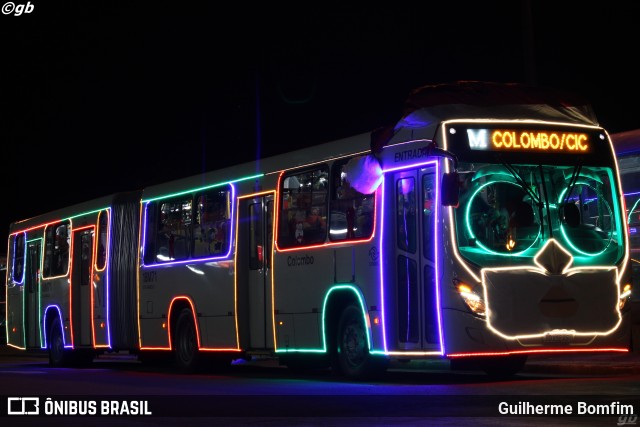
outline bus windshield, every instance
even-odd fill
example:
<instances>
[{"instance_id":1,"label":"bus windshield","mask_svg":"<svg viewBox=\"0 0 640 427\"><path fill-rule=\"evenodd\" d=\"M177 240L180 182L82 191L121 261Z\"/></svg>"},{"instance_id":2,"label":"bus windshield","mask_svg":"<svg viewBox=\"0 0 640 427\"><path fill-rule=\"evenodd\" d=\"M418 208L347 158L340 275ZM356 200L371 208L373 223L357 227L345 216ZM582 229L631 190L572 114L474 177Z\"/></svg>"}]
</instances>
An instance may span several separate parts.
<instances>
[{"instance_id":1,"label":"bus windshield","mask_svg":"<svg viewBox=\"0 0 640 427\"><path fill-rule=\"evenodd\" d=\"M456 236L461 255L480 267L493 267L515 265L531 262L542 246L552 237L573 255L573 266L598 265L613 265L623 258L624 252L623 227L615 174L611 168L576 165L570 165L461 163L459 169L462 181L460 204L455 210Z\"/></svg>"}]
</instances>

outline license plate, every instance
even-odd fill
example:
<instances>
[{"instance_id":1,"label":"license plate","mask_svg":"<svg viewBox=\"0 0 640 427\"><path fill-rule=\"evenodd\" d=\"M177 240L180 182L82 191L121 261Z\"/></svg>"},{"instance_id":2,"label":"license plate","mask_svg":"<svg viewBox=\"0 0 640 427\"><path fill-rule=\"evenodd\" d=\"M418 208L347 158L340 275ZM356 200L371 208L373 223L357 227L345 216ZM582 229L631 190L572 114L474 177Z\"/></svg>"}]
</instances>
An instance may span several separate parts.
<instances>
[{"instance_id":1,"label":"license plate","mask_svg":"<svg viewBox=\"0 0 640 427\"><path fill-rule=\"evenodd\" d=\"M544 337L544 342L549 343L568 343L573 341L574 335L572 334L546 334Z\"/></svg>"}]
</instances>

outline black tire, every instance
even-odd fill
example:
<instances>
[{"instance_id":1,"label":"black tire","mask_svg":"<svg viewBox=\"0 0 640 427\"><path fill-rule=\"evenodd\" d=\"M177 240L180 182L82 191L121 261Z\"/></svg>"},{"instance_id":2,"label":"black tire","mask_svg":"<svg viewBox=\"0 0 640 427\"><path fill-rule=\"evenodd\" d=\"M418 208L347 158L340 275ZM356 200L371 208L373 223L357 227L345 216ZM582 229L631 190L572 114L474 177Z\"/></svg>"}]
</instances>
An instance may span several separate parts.
<instances>
[{"instance_id":1,"label":"black tire","mask_svg":"<svg viewBox=\"0 0 640 427\"><path fill-rule=\"evenodd\" d=\"M179 314L177 320L173 339L174 357L175 364L177 369L182 372L189 373L198 371L201 366L201 361L202 357L198 348L197 335L192 312L188 309L183 309Z\"/></svg>"},{"instance_id":2,"label":"black tire","mask_svg":"<svg viewBox=\"0 0 640 427\"><path fill-rule=\"evenodd\" d=\"M497 379L506 379L514 376L523 369L527 359L527 355L511 355L513 356L491 358L487 358L481 361L480 365L482 370L491 377Z\"/></svg>"},{"instance_id":3,"label":"black tire","mask_svg":"<svg viewBox=\"0 0 640 427\"><path fill-rule=\"evenodd\" d=\"M71 354L70 350L65 349L62 328L59 318L55 318L50 326L48 334L48 341L49 365L52 367L64 367L70 365Z\"/></svg>"},{"instance_id":4,"label":"black tire","mask_svg":"<svg viewBox=\"0 0 640 427\"><path fill-rule=\"evenodd\" d=\"M363 315L360 309L354 305L350 305L343 310L338 324L338 328L336 348L336 355L337 367L342 375L350 379L360 380L372 378L382 374L386 369L389 361L385 358L372 356L369 352L366 327L363 319Z\"/></svg>"}]
</instances>

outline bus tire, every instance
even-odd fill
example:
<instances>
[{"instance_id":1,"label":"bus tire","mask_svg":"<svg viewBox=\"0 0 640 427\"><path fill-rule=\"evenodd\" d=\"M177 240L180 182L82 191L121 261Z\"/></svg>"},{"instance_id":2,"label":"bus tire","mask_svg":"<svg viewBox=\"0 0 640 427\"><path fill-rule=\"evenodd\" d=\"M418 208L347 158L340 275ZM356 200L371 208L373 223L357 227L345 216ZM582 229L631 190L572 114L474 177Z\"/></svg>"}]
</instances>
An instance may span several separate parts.
<instances>
[{"instance_id":1,"label":"bus tire","mask_svg":"<svg viewBox=\"0 0 640 427\"><path fill-rule=\"evenodd\" d=\"M386 370L388 361L384 358L376 357L369 353L366 327L364 323L363 315L360 309L354 305L349 305L342 312L338 325L336 352L338 368L343 375L351 379L359 380L364 379L368 379L381 374Z\"/></svg>"},{"instance_id":2,"label":"bus tire","mask_svg":"<svg viewBox=\"0 0 640 427\"><path fill-rule=\"evenodd\" d=\"M183 309L179 314L176 323L173 342L175 363L178 370L187 373L195 372L200 368L201 356L198 347L197 334L192 313L189 309Z\"/></svg>"},{"instance_id":3,"label":"bus tire","mask_svg":"<svg viewBox=\"0 0 640 427\"><path fill-rule=\"evenodd\" d=\"M71 356L70 350L65 349L62 328L59 318L55 318L51 324L49 330L48 337L49 349L48 347L49 361L49 365L52 367L63 367L69 365Z\"/></svg>"}]
</instances>

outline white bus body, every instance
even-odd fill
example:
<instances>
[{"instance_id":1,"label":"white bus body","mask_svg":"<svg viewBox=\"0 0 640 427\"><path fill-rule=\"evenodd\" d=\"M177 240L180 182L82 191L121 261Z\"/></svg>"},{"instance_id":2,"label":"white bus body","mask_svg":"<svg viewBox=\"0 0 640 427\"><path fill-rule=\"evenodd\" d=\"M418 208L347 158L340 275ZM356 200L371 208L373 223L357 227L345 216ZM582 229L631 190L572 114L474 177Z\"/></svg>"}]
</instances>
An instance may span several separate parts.
<instances>
[{"instance_id":1,"label":"white bus body","mask_svg":"<svg viewBox=\"0 0 640 427\"><path fill-rule=\"evenodd\" d=\"M455 364L476 363L491 374L517 373L530 353L598 351L626 352L629 348L629 250L618 169L608 136L602 128L579 120L542 116L526 108L516 114L508 108L493 116L481 116L476 109L450 112L426 124L399 128L384 146L372 150L370 133L143 189L140 193L119 194L11 224L8 246L7 335L11 347L48 349L53 366L88 360L101 351L127 350L144 356L171 354L180 368L188 371L208 362L225 362L257 354L276 356L288 366L330 366L355 379L384 370L389 360L446 356ZM461 187L459 205L451 206L452 181Z\"/></svg>"}]
</instances>

